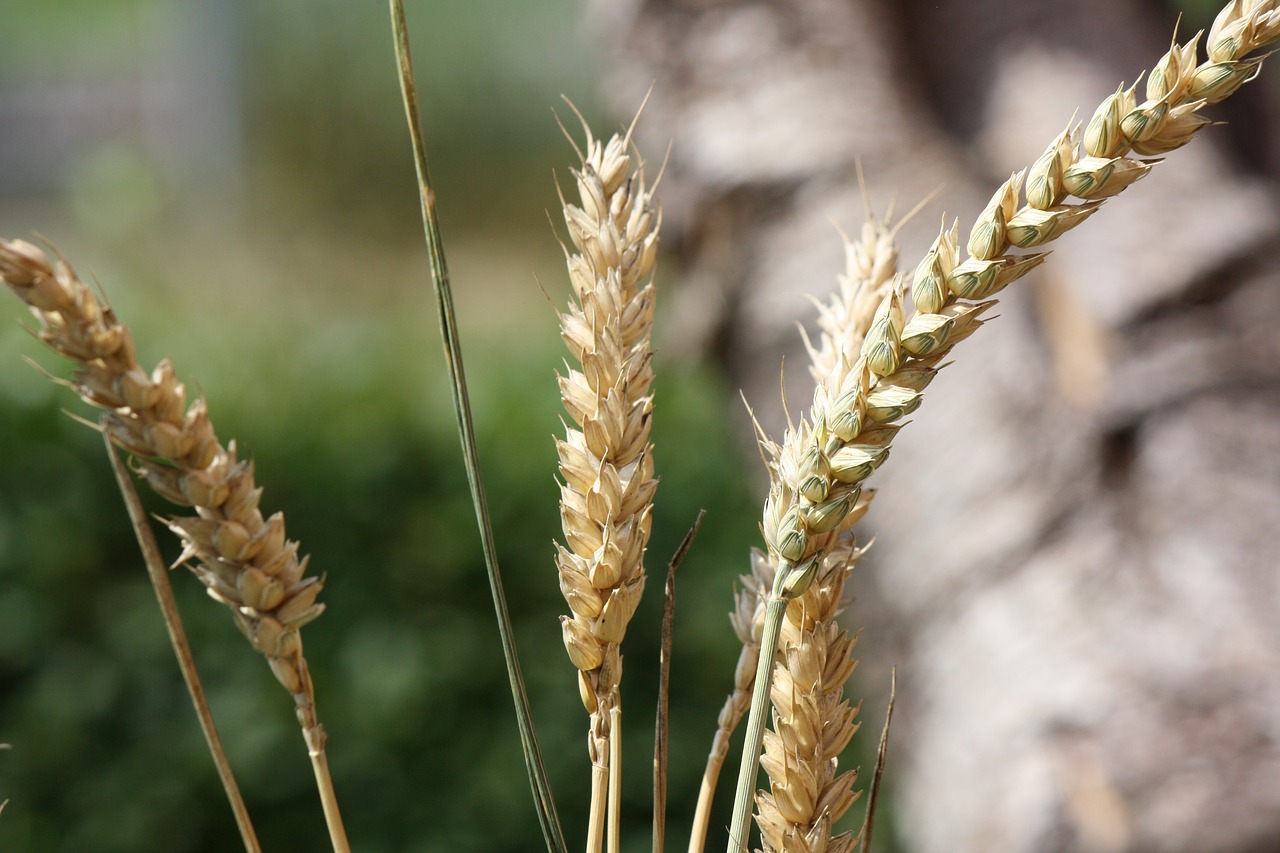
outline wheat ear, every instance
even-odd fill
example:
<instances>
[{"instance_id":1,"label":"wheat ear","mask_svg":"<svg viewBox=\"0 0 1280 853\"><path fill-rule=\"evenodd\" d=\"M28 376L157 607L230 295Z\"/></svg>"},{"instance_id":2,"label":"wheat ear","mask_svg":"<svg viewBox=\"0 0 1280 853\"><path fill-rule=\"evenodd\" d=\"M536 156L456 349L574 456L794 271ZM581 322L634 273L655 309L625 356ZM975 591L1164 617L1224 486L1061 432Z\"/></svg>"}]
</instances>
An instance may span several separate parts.
<instances>
[{"instance_id":1,"label":"wheat ear","mask_svg":"<svg viewBox=\"0 0 1280 853\"><path fill-rule=\"evenodd\" d=\"M610 719L619 706L620 645L645 585L643 561L650 531L652 499L657 486L649 440L653 379L650 344L654 294L651 276L655 260L660 216L645 183L642 163L632 161L630 131L601 144L583 123L587 142L574 175L579 203L563 202L564 217L575 252L566 251L568 271L576 298L560 316L562 338L575 361L558 380L562 399L572 423L557 443L561 481L560 509L565 541L556 545L560 585L572 615L561 617L564 643L579 676L580 696L590 715L588 749L593 768L591 828L587 846L589 853L599 850L611 738L617 737Z\"/></svg>"},{"instance_id":2,"label":"wheat ear","mask_svg":"<svg viewBox=\"0 0 1280 853\"><path fill-rule=\"evenodd\" d=\"M816 345L806 337L805 343L810 355L810 371L819 383L839 383L841 375L849 369L874 318L874 312L896 273L898 254L895 238L898 227L890 227L891 215L883 220L868 219L857 242L845 238L846 270L838 279L838 289L826 303L818 303L818 324L822 335ZM742 646L734 677L734 688L720 712L699 795L688 853L700 853L704 849L713 797L732 734L750 708L760 659L768 599L777 574L777 560L755 549L751 555L751 573L740 577L741 584L730 619ZM859 517L867 508L872 492L864 495ZM776 456L780 448L766 441L764 447ZM914 211L897 224L907 221Z\"/></svg>"},{"instance_id":3,"label":"wheat ear","mask_svg":"<svg viewBox=\"0 0 1280 853\"><path fill-rule=\"evenodd\" d=\"M852 790L858 771L837 772L839 756L857 729L857 706L851 707L843 695L844 685L857 663L852 654L855 640L836 622L844 600L845 582L859 554L847 530L867 511L873 494L854 487L839 495L826 494L845 514L839 523L822 532L821 557L814 569L814 580L785 610L769 688L774 724L763 736L763 765L770 780L769 790L757 796L757 817L764 851L825 850L848 851L857 841L848 833L832 837L832 828L858 797ZM813 404L806 417L788 431L781 446L765 443L772 456L771 496L781 495L813 441L808 423L819 423L853 375L860 375L861 351L875 326L880 303L902 284L896 273L898 254L888 222L870 221L864 226L860 242L846 241L846 272L830 302L819 305L820 345L806 343L816 384ZM771 549L770 560L782 563L780 555Z\"/></svg>"},{"instance_id":4,"label":"wheat ear","mask_svg":"<svg viewBox=\"0 0 1280 853\"><path fill-rule=\"evenodd\" d=\"M881 300L857 362L840 383L817 395L810 420L795 431L807 435L806 442L787 441L777 467L780 478L766 508L764 530L770 550L792 566L820 558L828 531L844 526L847 510L865 478L884 461L898 421L920 405L922 393L951 347L981 326L980 315L995 303L988 298L1045 260L1046 253L1015 254L1017 249L1043 246L1096 212L1103 199L1115 195L1149 172L1158 161L1129 158L1126 153L1157 154L1180 148L1210 121L1195 114L1202 106L1222 100L1255 75L1264 57L1244 58L1250 52L1280 37L1280 2L1235 0L1221 11L1209 34L1209 60L1195 65L1197 36L1181 47L1176 42L1147 77L1147 100L1138 104L1133 86L1105 99L1085 128L1064 130L1029 169L1013 174L997 191L974 224L966 245L969 257L961 261L957 228L944 229L915 271L911 288L897 286ZM915 315L907 321L907 301L914 303ZM1083 202L1066 204L1069 194ZM1018 204L1025 186L1026 204Z\"/></svg>"},{"instance_id":5,"label":"wheat ear","mask_svg":"<svg viewBox=\"0 0 1280 853\"><path fill-rule=\"evenodd\" d=\"M762 764L770 780L769 790L757 796L757 819L764 851L809 851L818 849L846 853L858 842L850 832L832 836L833 827L860 795L851 789L858 777L857 769L838 773L838 758L859 727L856 718L860 705L851 706L844 696L844 685L858 663L852 655L856 641L837 621L845 599L845 583L860 553L852 537L843 533L867 511L873 492L854 497L853 511L827 535L823 561L808 589L787 607L775 658L770 695L774 712L772 729L764 733ZM896 231L886 221L868 220L857 243L845 239L846 271L830 301L818 305L819 346L805 340L816 385L810 421L832 406L832 389L844 386L876 321L878 305L898 285ZM808 443L803 427L791 431L786 444L774 453L773 487L777 489L785 474L777 467Z\"/></svg>"},{"instance_id":6,"label":"wheat ear","mask_svg":"<svg viewBox=\"0 0 1280 853\"><path fill-rule=\"evenodd\" d=\"M980 315L995 303L988 298L1044 261L1046 253L1016 254L1014 250L1042 246L1090 217L1104 201L1146 175L1158 161L1126 157L1131 151L1146 156L1167 153L1189 142L1210 121L1196 114L1203 106L1223 100L1255 75L1266 56L1247 58L1250 53L1280 38L1280 4L1275 0L1234 0L1220 11L1208 35L1208 61L1196 64L1198 35L1185 45L1174 44L1147 76L1146 100L1138 104L1135 87L1120 89L1100 105L1085 128L1064 131L1029 169L1016 173L998 189L972 228L966 246L969 258L960 260L957 228L944 229L916 270L909 293L904 281L894 285L880 302L856 363L840 380L818 390L809 418L790 430L776 458L774 484L766 504L763 528L770 555L779 559L779 573L792 575L801 589L829 556L832 533L849 528L864 480L885 460L899 420L920 406L923 391L953 346L981 326ZM907 321L907 300L914 304L915 315ZM1066 204L1067 196L1076 196L1082 203Z\"/></svg>"},{"instance_id":7,"label":"wheat ear","mask_svg":"<svg viewBox=\"0 0 1280 853\"><path fill-rule=\"evenodd\" d=\"M336 850L347 847L327 768L325 734L316 714L314 690L303 653L299 629L324 611L316 599L324 579L305 576L308 558L298 558L298 543L287 540L282 512L265 519L258 505L263 490L255 485L252 461L238 460L234 442L223 447L215 434L203 398L187 404L185 389L166 358L149 374L140 367L131 333L62 258L54 259L38 247L22 240L0 241L0 277L30 308L40 323L39 338L53 350L79 364L70 384L86 401L104 410L102 428L115 444L133 454L136 472L160 495L175 504L193 508L197 515L172 517L167 524L185 545L178 562L187 565L205 585L209 595L229 608L235 623L266 660L278 681L291 693L317 778Z\"/></svg>"}]
</instances>

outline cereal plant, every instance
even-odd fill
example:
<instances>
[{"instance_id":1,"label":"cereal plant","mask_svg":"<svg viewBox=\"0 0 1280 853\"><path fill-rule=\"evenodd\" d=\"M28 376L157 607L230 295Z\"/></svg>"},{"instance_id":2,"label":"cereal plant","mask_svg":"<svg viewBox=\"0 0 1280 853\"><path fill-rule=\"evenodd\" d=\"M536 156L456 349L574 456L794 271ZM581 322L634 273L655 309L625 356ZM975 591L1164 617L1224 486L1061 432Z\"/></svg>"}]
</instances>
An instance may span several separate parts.
<instances>
[{"instance_id":1,"label":"cereal plant","mask_svg":"<svg viewBox=\"0 0 1280 853\"><path fill-rule=\"evenodd\" d=\"M723 674L729 695L714 725L708 708L709 752L687 847L693 853L724 843L729 851L869 851L885 740L870 780L840 761L861 726L860 704L847 691L858 637L839 621L866 538L853 532L875 495L867 484L939 371L962 353L955 346L990 321L997 293L1049 259L1048 244L1103 212L1104 203L1144 178L1214 122L1204 112L1254 78L1280 32L1280 1L1231 0L1207 31L1177 42L1133 85L1121 85L1082 121L1071 120L1028 165L1003 181L977 216L944 224L924 258L900 268L895 222L873 218L846 247L847 263L835 292L817 307L818 338L805 341L816 391L782 436L758 435L771 482L759 521L763 542L742 544L745 572L734 597L724 596L742 650L734 672ZM580 126L564 131L579 160L560 181L565 259L573 299L557 312L568 357L559 379L564 429L556 439L562 532L545 567L547 584L558 584L568 610L559 622L585 714L588 826L561 828L532 718L507 609L479 463L462 354L424 145L402 3L391 0L393 29L456 416L531 786L548 851L584 844L588 853L621 850L623 643L647 581L648 548L664 452L651 441L650 422L663 403L654 390L652 330L663 283L655 273L661 221L659 184L627 129L604 140L569 106ZM181 510L162 521L184 548L179 559L227 611L293 701L335 852L349 850L300 631L323 613L324 576L308 572L308 560L255 478L254 463L217 435L204 398L190 394L168 359L144 366L127 324L51 244L15 239L0 241L0 276L33 313L37 338L74 365L66 385L100 412L96 422L127 505L183 671L247 850L261 849L212 722L146 514L132 488L136 478ZM659 710L654 759L653 850L666 846L667 719ZM732 818L715 816L714 796L735 732L746 719ZM686 547L697 548L693 530L667 568L665 639L669 640L674 578ZM663 648L662 696L668 691L669 645Z\"/></svg>"}]
</instances>

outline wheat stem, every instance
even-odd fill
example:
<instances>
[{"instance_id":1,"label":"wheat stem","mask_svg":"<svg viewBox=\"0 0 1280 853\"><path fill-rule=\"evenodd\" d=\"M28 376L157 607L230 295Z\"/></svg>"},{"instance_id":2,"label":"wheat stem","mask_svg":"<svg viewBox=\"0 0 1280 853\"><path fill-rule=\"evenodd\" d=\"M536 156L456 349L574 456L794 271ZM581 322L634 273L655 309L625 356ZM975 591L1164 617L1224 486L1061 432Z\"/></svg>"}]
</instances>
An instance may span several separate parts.
<instances>
[{"instance_id":1,"label":"wheat stem","mask_svg":"<svg viewBox=\"0 0 1280 853\"><path fill-rule=\"evenodd\" d=\"M750 823L758 765L764 733L764 722L768 706L773 660L782 626L783 615L791 599L780 592L785 574L780 570L766 606L764 625L750 711L737 782L733 815L729 827L728 853L746 853L750 831Z\"/></svg>"},{"instance_id":2,"label":"wheat stem","mask_svg":"<svg viewBox=\"0 0 1280 853\"><path fill-rule=\"evenodd\" d=\"M609 770L607 764L593 762L591 770L591 785L586 846L586 853L602 853L606 834L608 789L609 785Z\"/></svg>"},{"instance_id":3,"label":"wheat stem","mask_svg":"<svg viewBox=\"0 0 1280 853\"><path fill-rule=\"evenodd\" d=\"M222 785L227 796L246 851L250 853L261 853L261 847L217 730L176 603L166 567L130 473L108 433L102 429L106 452L127 510L177 661Z\"/></svg>"},{"instance_id":4,"label":"wheat stem","mask_svg":"<svg viewBox=\"0 0 1280 853\"><path fill-rule=\"evenodd\" d=\"M326 739L317 727L303 731L313 769L332 846L335 853L350 853L350 847L343 824L324 746Z\"/></svg>"},{"instance_id":5,"label":"wheat stem","mask_svg":"<svg viewBox=\"0 0 1280 853\"><path fill-rule=\"evenodd\" d=\"M735 595L735 607L730 616L732 626L742 645L734 674L734 688L720 712L700 787L687 853L702 853L705 847L714 797L720 775L728 754L732 735L750 707L759 659L767 601L776 573L776 565L757 549L751 551L751 572L740 577L741 588Z\"/></svg>"},{"instance_id":6,"label":"wheat stem","mask_svg":"<svg viewBox=\"0 0 1280 853\"><path fill-rule=\"evenodd\" d=\"M610 709L609 769L607 853L620 853L620 835L622 772L622 738L620 701L617 697L615 688L615 698Z\"/></svg>"},{"instance_id":7,"label":"wheat stem","mask_svg":"<svg viewBox=\"0 0 1280 853\"><path fill-rule=\"evenodd\" d=\"M710 755L702 778L691 831L688 853L703 853L710 822L711 808L720 773L727 755L727 737L725 748L718 751L714 749Z\"/></svg>"}]
</instances>

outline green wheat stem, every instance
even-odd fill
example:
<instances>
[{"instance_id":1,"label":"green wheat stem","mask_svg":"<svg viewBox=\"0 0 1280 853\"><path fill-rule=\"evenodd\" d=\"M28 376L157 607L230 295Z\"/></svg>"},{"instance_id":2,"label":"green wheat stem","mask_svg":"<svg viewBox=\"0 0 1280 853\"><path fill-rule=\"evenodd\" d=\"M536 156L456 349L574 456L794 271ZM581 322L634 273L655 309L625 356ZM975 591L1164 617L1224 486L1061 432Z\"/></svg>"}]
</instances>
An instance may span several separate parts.
<instances>
[{"instance_id":1,"label":"green wheat stem","mask_svg":"<svg viewBox=\"0 0 1280 853\"><path fill-rule=\"evenodd\" d=\"M767 714L770 706L770 693L775 655L780 635L783 617L790 599L782 595L781 590L786 573L779 570L766 610L756 674L739 772L729 836L728 853L745 853L749 836L754 791Z\"/></svg>"}]
</instances>

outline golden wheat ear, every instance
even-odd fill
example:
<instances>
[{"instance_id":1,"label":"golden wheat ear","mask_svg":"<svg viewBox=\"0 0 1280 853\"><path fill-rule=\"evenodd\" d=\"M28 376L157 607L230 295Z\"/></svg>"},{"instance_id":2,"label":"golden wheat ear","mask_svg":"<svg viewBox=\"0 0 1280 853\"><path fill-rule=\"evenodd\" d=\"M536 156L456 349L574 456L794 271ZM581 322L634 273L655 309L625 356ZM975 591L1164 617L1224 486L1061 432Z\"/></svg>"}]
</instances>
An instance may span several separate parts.
<instances>
[{"instance_id":1,"label":"golden wheat ear","mask_svg":"<svg viewBox=\"0 0 1280 853\"><path fill-rule=\"evenodd\" d=\"M0 276L29 306L40 324L38 338L53 350L78 363L71 384L85 401L104 410L102 425L115 444L133 455L135 471L160 495L175 504L193 509L194 515L172 517L167 523L185 545L178 563L187 565L204 583L211 597L228 607L237 625L267 661L279 681L294 697L298 716L310 739L324 738L315 717L314 693L303 656L299 629L324 611L317 599L324 580L306 576L307 558L298 558L298 543L287 540L282 512L265 517L259 506L262 490L255 484L252 463L238 459L234 442L224 446L216 436L203 398L191 402L167 358L149 373L139 365L131 333L79 278L69 264L29 242L0 240Z\"/></svg>"},{"instance_id":2,"label":"golden wheat ear","mask_svg":"<svg viewBox=\"0 0 1280 853\"><path fill-rule=\"evenodd\" d=\"M851 657L854 641L838 624L847 575L860 553L847 530L867 512L874 493L840 472L855 462L848 456L828 459L827 429L858 435L870 376L865 353L881 337L901 303L903 280L897 273L897 250L889 220L869 220L858 242L846 240L846 270L831 301L819 305L820 343L806 342L817 385L811 410L789 427L782 442L764 441L772 479L762 526L769 552L753 554L753 571L735 610L735 627L744 643L743 658L755 658L755 676L745 677L740 659L734 692L722 713L721 730L735 725L742 714L747 683L751 692L747 733L739 773L729 846L731 852L746 847L753 801L765 850L823 847L841 851L856 843L850 834L833 835L833 825L858 798L852 789L857 773L836 774L839 754L857 729L856 712L843 698L844 684L857 662ZM758 760L770 777L770 790L753 797ZM872 461L856 460L870 469L882 462L886 451L878 451ZM770 704L774 710L774 730L766 732L765 721ZM807 538L798 538L799 524L808 522ZM800 516L801 507L811 507L809 516Z\"/></svg>"},{"instance_id":3,"label":"golden wheat ear","mask_svg":"<svg viewBox=\"0 0 1280 853\"><path fill-rule=\"evenodd\" d=\"M617 765L609 756L618 753L620 733L613 722L620 710L621 643L645 585L644 557L650 535L652 502L657 485L650 441L653 379L651 341L654 310L653 268L656 256L660 218L638 156L632 151L630 131L601 143L583 121L585 147L577 148L581 163L572 171L578 202L562 201L564 219L573 249L564 248L574 299L560 316L561 334L573 360L559 380L561 399L569 416L564 439L557 441L561 486L560 509L565 543L556 545L559 581L571 614L561 617L565 647L578 673L581 698L590 716L588 746L592 769L592 805L587 848L590 853L601 849L607 789L617 789ZM616 816L607 823L616 831Z\"/></svg>"},{"instance_id":4,"label":"golden wheat ear","mask_svg":"<svg viewBox=\"0 0 1280 853\"><path fill-rule=\"evenodd\" d=\"M70 384L84 400L103 410L102 430L112 443L133 455L135 471L161 496L196 513L169 518L168 525L185 545L178 563L187 565L204 584L210 596L228 607L237 626L266 660L278 681L290 692L316 773L336 849L347 847L327 768L324 731L316 714L314 689L302 649L300 629L324 611L317 599L324 579L306 576L307 558L298 558L298 543L287 539L282 512L265 517L259 507L262 491L255 483L252 463L237 458L234 442L224 446L215 434L204 399L188 403L186 391L167 358L149 373L140 366L131 332L64 261L27 241L0 241L0 277L30 308L40 325L37 335L48 347L78 364Z\"/></svg>"}]
</instances>

